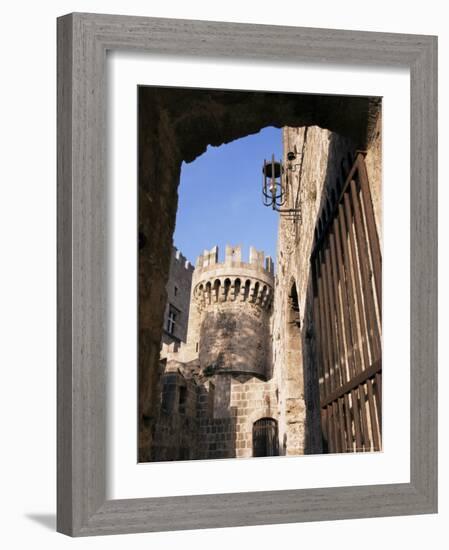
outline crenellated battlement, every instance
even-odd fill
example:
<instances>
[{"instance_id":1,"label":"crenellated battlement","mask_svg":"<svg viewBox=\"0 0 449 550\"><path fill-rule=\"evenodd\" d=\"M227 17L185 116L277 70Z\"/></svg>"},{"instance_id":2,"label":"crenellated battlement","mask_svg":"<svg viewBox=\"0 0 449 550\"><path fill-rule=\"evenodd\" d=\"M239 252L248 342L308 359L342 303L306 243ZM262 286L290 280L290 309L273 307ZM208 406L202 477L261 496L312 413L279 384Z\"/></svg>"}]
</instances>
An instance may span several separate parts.
<instances>
[{"instance_id":1,"label":"crenellated battlement","mask_svg":"<svg viewBox=\"0 0 449 550\"><path fill-rule=\"evenodd\" d=\"M189 260L174 246L172 248L172 260L179 264L181 266L188 271L193 272L195 268Z\"/></svg>"},{"instance_id":2,"label":"crenellated battlement","mask_svg":"<svg viewBox=\"0 0 449 550\"><path fill-rule=\"evenodd\" d=\"M254 247L250 247L249 262L242 262L241 246L226 245L225 262L218 262L218 246L213 247L210 251L206 251L197 259L193 287L193 298L200 307L206 307L216 303L231 302L246 302L254 304L266 309L270 308L273 297L274 277L272 257L265 258L264 251L257 251Z\"/></svg>"},{"instance_id":3,"label":"crenellated battlement","mask_svg":"<svg viewBox=\"0 0 449 550\"><path fill-rule=\"evenodd\" d=\"M163 342L160 353L160 359L164 359L168 361L167 362L190 363L196 359L197 359L197 354L192 350L190 346L183 342L173 342L169 344Z\"/></svg>"},{"instance_id":4,"label":"crenellated battlement","mask_svg":"<svg viewBox=\"0 0 449 550\"><path fill-rule=\"evenodd\" d=\"M270 256L265 257L264 251L259 251L254 247L251 246L249 250L249 262L242 262L242 253L241 246L236 246L226 245L225 252L225 258L224 262L218 262L219 252L219 248L216 246L209 250L205 250L198 258L196 262L196 270L201 271L207 271L216 269L220 267L233 267L246 268L255 271L261 271L274 276L274 263Z\"/></svg>"}]
</instances>

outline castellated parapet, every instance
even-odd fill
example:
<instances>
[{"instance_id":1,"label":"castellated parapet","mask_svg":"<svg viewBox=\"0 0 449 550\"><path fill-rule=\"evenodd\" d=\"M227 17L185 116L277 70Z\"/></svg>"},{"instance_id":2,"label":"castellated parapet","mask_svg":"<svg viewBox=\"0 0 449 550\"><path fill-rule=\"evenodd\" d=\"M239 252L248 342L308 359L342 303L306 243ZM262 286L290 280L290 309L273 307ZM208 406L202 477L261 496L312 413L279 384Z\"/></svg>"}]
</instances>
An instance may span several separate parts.
<instances>
[{"instance_id":1,"label":"castellated parapet","mask_svg":"<svg viewBox=\"0 0 449 550\"><path fill-rule=\"evenodd\" d=\"M172 250L172 261L174 261L178 263L181 267L182 268L190 272L193 272L194 268L194 267L186 257L175 247L173 247Z\"/></svg>"},{"instance_id":2,"label":"castellated parapet","mask_svg":"<svg viewBox=\"0 0 449 550\"><path fill-rule=\"evenodd\" d=\"M209 375L224 373L233 374L245 374L267 379L270 373L270 319L272 306L274 283L274 267L271 257L266 258L263 252L250 247L249 262L242 262L241 247L227 245L224 263L218 262L218 246L204 252L197 260L192 283L192 299L188 343L195 342L195 347L203 373Z\"/></svg>"}]
</instances>

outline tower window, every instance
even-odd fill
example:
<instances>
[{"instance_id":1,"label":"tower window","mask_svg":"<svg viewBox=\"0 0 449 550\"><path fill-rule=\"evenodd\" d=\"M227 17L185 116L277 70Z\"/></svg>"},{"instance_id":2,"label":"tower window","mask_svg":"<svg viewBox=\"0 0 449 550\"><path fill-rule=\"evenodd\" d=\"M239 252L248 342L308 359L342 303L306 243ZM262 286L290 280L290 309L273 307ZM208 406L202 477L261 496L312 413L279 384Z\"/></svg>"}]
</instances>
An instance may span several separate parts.
<instances>
[{"instance_id":1,"label":"tower window","mask_svg":"<svg viewBox=\"0 0 449 550\"><path fill-rule=\"evenodd\" d=\"M169 307L168 317L167 322L167 331L169 334L174 335L175 331L175 327L178 319L179 312L175 307L170 304Z\"/></svg>"},{"instance_id":2,"label":"tower window","mask_svg":"<svg viewBox=\"0 0 449 550\"><path fill-rule=\"evenodd\" d=\"M174 296L177 296L178 292L178 287L176 286L174 286Z\"/></svg>"},{"instance_id":3,"label":"tower window","mask_svg":"<svg viewBox=\"0 0 449 550\"><path fill-rule=\"evenodd\" d=\"M288 299L289 304L288 321L290 325L300 328L300 310L298 300L298 296L296 286L296 284L293 284Z\"/></svg>"}]
</instances>

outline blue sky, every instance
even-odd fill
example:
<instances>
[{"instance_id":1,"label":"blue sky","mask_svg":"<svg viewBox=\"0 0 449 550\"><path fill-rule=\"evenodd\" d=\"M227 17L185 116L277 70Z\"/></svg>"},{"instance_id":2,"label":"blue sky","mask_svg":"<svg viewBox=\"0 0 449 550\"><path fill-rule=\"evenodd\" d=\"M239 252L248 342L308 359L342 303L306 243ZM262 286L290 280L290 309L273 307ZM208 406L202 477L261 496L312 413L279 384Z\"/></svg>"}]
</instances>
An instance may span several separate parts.
<instances>
[{"instance_id":1,"label":"blue sky","mask_svg":"<svg viewBox=\"0 0 449 550\"><path fill-rule=\"evenodd\" d=\"M193 264L203 250L218 245L220 262L224 257L225 244L242 246L243 260L247 262L250 244L276 260L276 247L278 223L278 214L271 209L263 206L261 197L262 168L264 159L270 159L273 152L276 159L280 159L282 154L281 130L269 126L260 132L218 147L209 146L206 152L191 163L182 165L178 207L174 240L175 245Z\"/></svg>"}]
</instances>

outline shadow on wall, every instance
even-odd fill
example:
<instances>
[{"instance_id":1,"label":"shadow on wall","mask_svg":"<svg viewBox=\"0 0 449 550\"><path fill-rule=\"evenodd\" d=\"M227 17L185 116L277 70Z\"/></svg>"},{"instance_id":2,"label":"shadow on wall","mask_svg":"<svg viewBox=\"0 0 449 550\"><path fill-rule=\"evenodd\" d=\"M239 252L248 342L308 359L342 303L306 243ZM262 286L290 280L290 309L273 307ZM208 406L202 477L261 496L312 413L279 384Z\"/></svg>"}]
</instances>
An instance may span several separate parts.
<instances>
[{"instance_id":1,"label":"shadow on wall","mask_svg":"<svg viewBox=\"0 0 449 550\"><path fill-rule=\"evenodd\" d=\"M161 406L152 437L153 443L149 454L151 462L222 458L231 458L236 456L236 447L237 433L236 423L237 412L230 404L230 380L226 381L227 376L219 376L220 387L218 396L215 391L215 384L205 377L196 379L190 376L187 368L163 373L161 377ZM213 412L218 410L220 416L216 419Z\"/></svg>"},{"instance_id":2,"label":"shadow on wall","mask_svg":"<svg viewBox=\"0 0 449 550\"><path fill-rule=\"evenodd\" d=\"M265 311L245 303L245 311L234 312L231 302L229 310L207 312L203 319L200 332L199 355L200 364L204 367L206 373L210 375L221 372L227 372L237 374L250 374L264 380L270 379L272 372L272 367L269 360L271 356L271 340L267 315Z\"/></svg>"}]
</instances>

